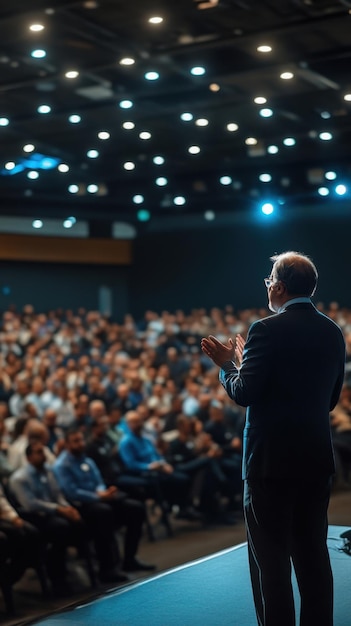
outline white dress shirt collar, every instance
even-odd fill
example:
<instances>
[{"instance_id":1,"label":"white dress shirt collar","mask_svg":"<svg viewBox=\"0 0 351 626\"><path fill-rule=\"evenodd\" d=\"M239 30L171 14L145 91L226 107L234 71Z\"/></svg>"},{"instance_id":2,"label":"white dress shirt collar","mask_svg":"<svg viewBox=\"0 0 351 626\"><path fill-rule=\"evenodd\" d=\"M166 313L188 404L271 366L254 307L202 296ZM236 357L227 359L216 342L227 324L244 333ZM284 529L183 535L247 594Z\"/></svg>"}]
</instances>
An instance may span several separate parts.
<instances>
[{"instance_id":1,"label":"white dress shirt collar","mask_svg":"<svg viewBox=\"0 0 351 626\"><path fill-rule=\"evenodd\" d=\"M311 303L311 299L308 297L298 297L289 300L282 305L278 310L278 314L279 314L286 310L286 308L293 304L300 303Z\"/></svg>"}]
</instances>

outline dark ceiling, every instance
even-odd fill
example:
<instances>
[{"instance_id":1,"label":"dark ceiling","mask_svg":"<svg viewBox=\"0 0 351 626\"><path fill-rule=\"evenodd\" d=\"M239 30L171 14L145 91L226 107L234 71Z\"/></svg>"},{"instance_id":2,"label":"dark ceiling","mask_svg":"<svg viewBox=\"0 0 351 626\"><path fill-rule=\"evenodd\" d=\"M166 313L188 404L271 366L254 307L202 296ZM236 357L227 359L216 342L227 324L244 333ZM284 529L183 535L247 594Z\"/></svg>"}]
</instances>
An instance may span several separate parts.
<instances>
[{"instance_id":1,"label":"dark ceiling","mask_svg":"<svg viewBox=\"0 0 351 626\"><path fill-rule=\"evenodd\" d=\"M351 102L343 99L351 90L351 1L305 0L161 0L89 0L84 2L13 0L0 5L0 180L1 214L42 218L71 216L107 225L115 220L135 224L139 210L147 210L152 220L173 220L177 214L182 221L209 211L225 213L240 210L250 211L263 201L279 202L287 212L299 206L332 201L336 184L351 182ZM158 72L158 80L145 80L145 72ZM326 187L331 194L322 200L317 188ZM31 53L37 49L47 52L43 58L32 58ZM192 75L192 67L204 67L204 75ZM129 110L119 107L122 100L134 102ZM326 180L325 172L336 171L336 180ZM164 18L158 25L148 22L155 15ZM271 52L258 52L259 45L270 45ZM259 110L267 108L274 114L263 118ZM199 154L188 154L191 145L200 147ZM270 174L271 182L261 182L260 174ZM192 121L182 121L182 112L193 115ZM126 57L136 61L129 66L119 62ZM162 156L165 162L158 166L153 160L155 156ZM51 108L49 113L37 112L42 104ZM30 31L32 24L44 25L41 31ZM80 72L76 78L66 78L67 71ZM257 96L266 97L266 104L254 103ZM80 116L80 123L70 123L70 115ZM155 181L162 176L168 183L159 187ZM292 79L281 79L282 72L292 72ZM134 122L134 129L124 129L123 122ZM89 149L99 152L96 158L87 157ZM123 168L127 161L136 165L131 171ZM150 139L139 138L142 131L151 133ZM237 124L238 130L228 131L227 124ZM22 149L30 143L35 148L29 153ZM109 139L98 138L101 131L109 133ZM143 202L135 204L133 196L143 196ZM209 121L205 127L197 125L198 119ZM284 145L286 138L296 140L294 145ZM62 164L69 166L69 171L61 172ZM258 142L247 146L248 137Z\"/></svg>"}]
</instances>

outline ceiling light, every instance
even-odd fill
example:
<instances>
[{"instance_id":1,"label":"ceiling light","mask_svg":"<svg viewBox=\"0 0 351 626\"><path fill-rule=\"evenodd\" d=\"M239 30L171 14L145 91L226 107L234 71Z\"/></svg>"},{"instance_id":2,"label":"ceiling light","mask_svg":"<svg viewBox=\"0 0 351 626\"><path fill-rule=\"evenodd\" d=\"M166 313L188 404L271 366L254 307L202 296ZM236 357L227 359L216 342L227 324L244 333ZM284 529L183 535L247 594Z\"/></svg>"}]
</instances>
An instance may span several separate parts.
<instances>
[{"instance_id":1,"label":"ceiling light","mask_svg":"<svg viewBox=\"0 0 351 626\"><path fill-rule=\"evenodd\" d=\"M257 47L257 51L263 53L268 53L272 51L272 47L269 45L261 45Z\"/></svg>"},{"instance_id":2,"label":"ceiling light","mask_svg":"<svg viewBox=\"0 0 351 626\"><path fill-rule=\"evenodd\" d=\"M208 125L209 123L208 119L204 118L200 118L195 121L195 124L198 126L204 127Z\"/></svg>"},{"instance_id":3,"label":"ceiling light","mask_svg":"<svg viewBox=\"0 0 351 626\"><path fill-rule=\"evenodd\" d=\"M69 79L73 79L78 77L79 76L79 72L76 70L70 70L65 73L65 77Z\"/></svg>"},{"instance_id":4,"label":"ceiling light","mask_svg":"<svg viewBox=\"0 0 351 626\"><path fill-rule=\"evenodd\" d=\"M130 130L135 128L135 123L131 121L126 121L125 123L124 121L122 125L124 129Z\"/></svg>"},{"instance_id":5,"label":"ceiling light","mask_svg":"<svg viewBox=\"0 0 351 626\"><path fill-rule=\"evenodd\" d=\"M210 221L214 220L215 218L215 213L213 211L209 210L207 210L204 214L204 216L205 220Z\"/></svg>"},{"instance_id":6,"label":"ceiling light","mask_svg":"<svg viewBox=\"0 0 351 626\"><path fill-rule=\"evenodd\" d=\"M39 178L39 173L37 172L38 171L32 170L27 173L27 177L32 180L35 180Z\"/></svg>"},{"instance_id":7,"label":"ceiling light","mask_svg":"<svg viewBox=\"0 0 351 626\"><path fill-rule=\"evenodd\" d=\"M329 119L331 118L331 114L327 111L322 111L320 114L323 119Z\"/></svg>"},{"instance_id":8,"label":"ceiling light","mask_svg":"<svg viewBox=\"0 0 351 626\"><path fill-rule=\"evenodd\" d=\"M278 146L274 145L270 145L269 147L268 145L267 152L270 154L277 154L279 150Z\"/></svg>"},{"instance_id":9,"label":"ceiling light","mask_svg":"<svg viewBox=\"0 0 351 626\"><path fill-rule=\"evenodd\" d=\"M249 137L245 139L245 144L248 145L256 145L258 142L256 138L252 137Z\"/></svg>"},{"instance_id":10,"label":"ceiling light","mask_svg":"<svg viewBox=\"0 0 351 626\"><path fill-rule=\"evenodd\" d=\"M76 114L72 114L74 115L70 115L68 119L70 123L76 124L80 122L82 117Z\"/></svg>"},{"instance_id":11,"label":"ceiling light","mask_svg":"<svg viewBox=\"0 0 351 626\"><path fill-rule=\"evenodd\" d=\"M295 139L291 137L288 137L283 140L284 145L290 147L295 145L296 144L296 140Z\"/></svg>"},{"instance_id":12,"label":"ceiling light","mask_svg":"<svg viewBox=\"0 0 351 626\"><path fill-rule=\"evenodd\" d=\"M43 223L42 220L38 219L34 219L32 223L32 227L36 229L39 229L43 227Z\"/></svg>"},{"instance_id":13,"label":"ceiling light","mask_svg":"<svg viewBox=\"0 0 351 626\"><path fill-rule=\"evenodd\" d=\"M119 104L120 108L124 109L128 109L133 107L133 102L131 100L125 99L127 100L121 100Z\"/></svg>"},{"instance_id":14,"label":"ceiling light","mask_svg":"<svg viewBox=\"0 0 351 626\"><path fill-rule=\"evenodd\" d=\"M280 74L280 78L284 80L289 80L293 78L294 76L295 75L291 72L287 71Z\"/></svg>"},{"instance_id":15,"label":"ceiling light","mask_svg":"<svg viewBox=\"0 0 351 626\"><path fill-rule=\"evenodd\" d=\"M260 116L265 117L263 118L268 118L272 116L273 114L273 113L272 109L268 108L264 108L259 111Z\"/></svg>"},{"instance_id":16,"label":"ceiling light","mask_svg":"<svg viewBox=\"0 0 351 626\"><path fill-rule=\"evenodd\" d=\"M329 194L330 192L328 188L326 187L319 187L318 190L319 195L324 196L330 195Z\"/></svg>"},{"instance_id":17,"label":"ceiling light","mask_svg":"<svg viewBox=\"0 0 351 626\"><path fill-rule=\"evenodd\" d=\"M274 205L268 201L261 206L261 210L263 214L267 215L271 215L274 211Z\"/></svg>"},{"instance_id":18,"label":"ceiling light","mask_svg":"<svg viewBox=\"0 0 351 626\"><path fill-rule=\"evenodd\" d=\"M204 67L200 66L196 66L192 68L191 69L190 71L192 75L196 76L200 76L204 75L206 71Z\"/></svg>"},{"instance_id":19,"label":"ceiling light","mask_svg":"<svg viewBox=\"0 0 351 626\"><path fill-rule=\"evenodd\" d=\"M5 166L4 166L6 170L10 171L16 167L16 166L15 162L9 162L5 163Z\"/></svg>"},{"instance_id":20,"label":"ceiling light","mask_svg":"<svg viewBox=\"0 0 351 626\"><path fill-rule=\"evenodd\" d=\"M37 109L38 112L42 114L47 114L51 112L51 107L48 105L42 104L44 105L40 105Z\"/></svg>"},{"instance_id":21,"label":"ceiling light","mask_svg":"<svg viewBox=\"0 0 351 626\"><path fill-rule=\"evenodd\" d=\"M44 29L44 25L40 24L33 24L28 28L33 32L39 32L43 30Z\"/></svg>"},{"instance_id":22,"label":"ceiling light","mask_svg":"<svg viewBox=\"0 0 351 626\"><path fill-rule=\"evenodd\" d=\"M149 18L148 22L152 24L159 24L163 22L163 17L159 16L154 16L150 18Z\"/></svg>"},{"instance_id":23,"label":"ceiling light","mask_svg":"<svg viewBox=\"0 0 351 626\"><path fill-rule=\"evenodd\" d=\"M129 66L135 64L135 59L130 57L124 57L119 61L120 65Z\"/></svg>"},{"instance_id":24,"label":"ceiling light","mask_svg":"<svg viewBox=\"0 0 351 626\"><path fill-rule=\"evenodd\" d=\"M192 121L193 119L193 115L191 113L185 112L180 115L181 120L187 122Z\"/></svg>"},{"instance_id":25,"label":"ceiling light","mask_svg":"<svg viewBox=\"0 0 351 626\"><path fill-rule=\"evenodd\" d=\"M259 180L262 182L266 183L271 182L272 178L272 176L271 175L267 173L262 173L264 174L259 175Z\"/></svg>"},{"instance_id":26,"label":"ceiling light","mask_svg":"<svg viewBox=\"0 0 351 626\"><path fill-rule=\"evenodd\" d=\"M67 173L69 170L69 166L66 164L62 163L58 165L58 170L62 173Z\"/></svg>"},{"instance_id":27,"label":"ceiling light","mask_svg":"<svg viewBox=\"0 0 351 626\"><path fill-rule=\"evenodd\" d=\"M165 161L165 159L161 156L155 156L153 159L153 163L157 165L163 165Z\"/></svg>"},{"instance_id":28,"label":"ceiling light","mask_svg":"<svg viewBox=\"0 0 351 626\"><path fill-rule=\"evenodd\" d=\"M133 202L136 204L140 204L144 202L144 196L143 196L139 194L133 196Z\"/></svg>"},{"instance_id":29,"label":"ceiling light","mask_svg":"<svg viewBox=\"0 0 351 626\"><path fill-rule=\"evenodd\" d=\"M31 52L32 59L33 58L39 59L47 57L46 56L46 51L42 49L36 49Z\"/></svg>"},{"instance_id":30,"label":"ceiling light","mask_svg":"<svg viewBox=\"0 0 351 626\"><path fill-rule=\"evenodd\" d=\"M347 191L347 187L343 184L340 184L335 187L335 191L337 194L338 195L345 195Z\"/></svg>"},{"instance_id":31,"label":"ceiling light","mask_svg":"<svg viewBox=\"0 0 351 626\"><path fill-rule=\"evenodd\" d=\"M65 219L63 222L63 227L67 229L70 228L72 228L73 224L73 222L69 219Z\"/></svg>"},{"instance_id":32,"label":"ceiling light","mask_svg":"<svg viewBox=\"0 0 351 626\"><path fill-rule=\"evenodd\" d=\"M152 136L150 132L146 131L143 131L139 133L139 138L143 140L147 140L151 138Z\"/></svg>"},{"instance_id":33,"label":"ceiling light","mask_svg":"<svg viewBox=\"0 0 351 626\"><path fill-rule=\"evenodd\" d=\"M69 184L68 191L73 194L78 193L79 190L79 186L75 184L71 184L70 186Z\"/></svg>"},{"instance_id":34,"label":"ceiling light","mask_svg":"<svg viewBox=\"0 0 351 626\"><path fill-rule=\"evenodd\" d=\"M163 177L158 177L155 181L156 185L161 186L165 186L169 183L168 182L167 178Z\"/></svg>"},{"instance_id":35,"label":"ceiling light","mask_svg":"<svg viewBox=\"0 0 351 626\"><path fill-rule=\"evenodd\" d=\"M267 101L268 100L264 97L262 96L258 96L254 98L254 102L257 104L265 104Z\"/></svg>"},{"instance_id":36,"label":"ceiling light","mask_svg":"<svg viewBox=\"0 0 351 626\"><path fill-rule=\"evenodd\" d=\"M213 92L217 92L220 91L220 85L219 85L216 83L212 83L209 85L209 89Z\"/></svg>"},{"instance_id":37,"label":"ceiling light","mask_svg":"<svg viewBox=\"0 0 351 626\"><path fill-rule=\"evenodd\" d=\"M337 176L336 172L332 171L329 171L325 173L325 178L328 180L335 180Z\"/></svg>"},{"instance_id":38,"label":"ceiling light","mask_svg":"<svg viewBox=\"0 0 351 626\"><path fill-rule=\"evenodd\" d=\"M87 187L87 191L90 193L95 193L97 192L99 188L98 189L98 185L94 184L89 184Z\"/></svg>"},{"instance_id":39,"label":"ceiling light","mask_svg":"<svg viewBox=\"0 0 351 626\"><path fill-rule=\"evenodd\" d=\"M145 73L144 77L146 80L153 81L160 79L158 78L160 77L158 72L154 71L149 71Z\"/></svg>"},{"instance_id":40,"label":"ceiling light","mask_svg":"<svg viewBox=\"0 0 351 626\"><path fill-rule=\"evenodd\" d=\"M234 123L228 123L227 125L227 129L229 132L233 132L237 131L239 127L238 124Z\"/></svg>"},{"instance_id":41,"label":"ceiling light","mask_svg":"<svg viewBox=\"0 0 351 626\"><path fill-rule=\"evenodd\" d=\"M35 150L35 146L32 144L27 144L23 146L23 151L27 153L33 152Z\"/></svg>"},{"instance_id":42,"label":"ceiling light","mask_svg":"<svg viewBox=\"0 0 351 626\"><path fill-rule=\"evenodd\" d=\"M323 141L328 141L332 139L333 137L333 135L329 132L322 132L319 134L319 138Z\"/></svg>"},{"instance_id":43,"label":"ceiling light","mask_svg":"<svg viewBox=\"0 0 351 626\"><path fill-rule=\"evenodd\" d=\"M351 93L346 94L344 96L344 100L347 101L351 101Z\"/></svg>"},{"instance_id":44,"label":"ceiling light","mask_svg":"<svg viewBox=\"0 0 351 626\"><path fill-rule=\"evenodd\" d=\"M138 211L137 216L138 220L144 222L149 220L150 219L150 215L149 211L143 209Z\"/></svg>"},{"instance_id":45,"label":"ceiling light","mask_svg":"<svg viewBox=\"0 0 351 626\"><path fill-rule=\"evenodd\" d=\"M230 185L232 182L232 178L229 176L222 176L219 180L222 185Z\"/></svg>"},{"instance_id":46,"label":"ceiling light","mask_svg":"<svg viewBox=\"0 0 351 626\"><path fill-rule=\"evenodd\" d=\"M77 221L75 217L73 216L69 216L71 217L68 217L66 221L70 221L73 226L76 222Z\"/></svg>"},{"instance_id":47,"label":"ceiling light","mask_svg":"<svg viewBox=\"0 0 351 626\"><path fill-rule=\"evenodd\" d=\"M185 204L186 202L186 201L185 197L181 196L177 196L173 198L173 203L178 206L181 206Z\"/></svg>"},{"instance_id":48,"label":"ceiling light","mask_svg":"<svg viewBox=\"0 0 351 626\"><path fill-rule=\"evenodd\" d=\"M9 119L5 117L1 117L0 120L0 126L7 126L9 123Z\"/></svg>"},{"instance_id":49,"label":"ceiling light","mask_svg":"<svg viewBox=\"0 0 351 626\"><path fill-rule=\"evenodd\" d=\"M100 131L98 134L98 138L102 140L106 140L110 138L110 133L106 131Z\"/></svg>"},{"instance_id":50,"label":"ceiling light","mask_svg":"<svg viewBox=\"0 0 351 626\"><path fill-rule=\"evenodd\" d=\"M194 146L190 146L188 149L188 152L193 155L200 153L200 147L195 145Z\"/></svg>"},{"instance_id":51,"label":"ceiling light","mask_svg":"<svg viewBox=\"0 0 351 626\"><path fill-rule=\"evenodd\" d=\"M125 162L123 165L124 169L128 171L131 171L135 169L135 163L133 162Z\"/></svg>"},{"instance_id":52,"label":"ceiling light","mask_svg":"<svg viewBox=\"0 0 351 626\"><path fill-rule=\"evenodd\" d=\"M99 152L98 151L94 149L89 149L91 150L87 151L87 157L89 158L93 158L93 159L98 157L99 156Z\"/></svg>"}]
</instances>

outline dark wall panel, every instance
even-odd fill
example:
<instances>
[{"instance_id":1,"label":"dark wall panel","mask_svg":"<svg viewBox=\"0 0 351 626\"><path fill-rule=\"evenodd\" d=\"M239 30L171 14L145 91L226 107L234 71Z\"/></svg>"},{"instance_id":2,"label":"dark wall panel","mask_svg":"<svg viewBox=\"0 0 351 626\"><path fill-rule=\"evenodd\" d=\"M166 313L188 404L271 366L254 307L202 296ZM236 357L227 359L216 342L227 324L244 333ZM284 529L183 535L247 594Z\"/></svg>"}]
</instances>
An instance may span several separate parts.
<instances>
[{"instance_id":1,"label":"dark wall panel","mask_svg":"<svg viewBox=\"0 0 351 626\"><path fill-rule=\"evenodd\" d=\"M119 320L123 319L123 315L129 310L128 295L128 269L123 267L59 264L47 263L0 262L0 306L1 310L14 303L18 310L28 303L33 304L37 311L44 311L61 307L76 310L81 306L94 310L99 309L100 301L100 287L108 287L111 291L112 315Z\"/></svg>"},{"instance_id":2,"label":"dark wall panel","mask_svg":"<svg viewBox=\"0 0 351 626\"><path fill-rule=\"evenodd\" d=\"M222 307L228 303L240 308L266 305L266 293L262 279L269 274L271 266L269 258L272 254L289 249L295 249L310 255L316 263L320 273L320 283L315 299L328 303L333 300L351 308L351 292L349 279L351 272L351 218L337 216L321 219L293 219L281 221L238 223L219 228L214 225L206 229L184 229L167 233L143 233L133 244L133 267L124 267L8 262L0 262L0 306L1 310L13 302L19 308L27 303L33 303L38 311L59 307L76 309L81 305L93 310L99 308L99 288L105 286L111 290L112 314L119 322L128 310L139 318L149 308L157 311L217 306Z\"/></svg>"},{"instance_id":3,"label":"dark wall panel","mask_svg":"<svg viewBox=\"0 0 351 626\"><path fill-rule=\"evenodd\" d=\"M179 308L222 306L232 304L238 308L266 305L266 293L262 279L269 274L271 266L270 258L272 254L291 249L306 253L314 260L319 270L320 278L316 299L328 302L336 300L343 304L351 306L351 294L348 280L351 268L351 219L339 217L319 220L307 219L234 224L225 228L213 227L207 230L189 231L184 230L165 234L156 233L145 235L135 243L131 285L131 306L139 315L147 308L172 310Z\"/></svg>"}]
</instances>

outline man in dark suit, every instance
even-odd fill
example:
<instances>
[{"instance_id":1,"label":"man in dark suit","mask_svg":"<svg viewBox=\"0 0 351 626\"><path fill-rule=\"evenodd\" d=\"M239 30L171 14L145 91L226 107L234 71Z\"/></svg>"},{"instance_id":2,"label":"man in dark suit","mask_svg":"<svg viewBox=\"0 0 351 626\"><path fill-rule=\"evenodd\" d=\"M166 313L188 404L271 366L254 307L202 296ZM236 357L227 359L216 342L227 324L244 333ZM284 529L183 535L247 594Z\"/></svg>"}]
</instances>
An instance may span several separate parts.
<instances>
[{"instance_id":1,"label":"man in dark suit","mask_svg":"<svg viewBox=\"0 0 351 626\"><path fill-rule=\"evenodd\" d=\"M250 572L257 617L259 626L295 626L295 613L291 579L291 560L294 566L301 597L300 626L333 626L333 581L326 541L328 508L331 477L335 469L331 439L329 413L336 405L344 378L345 344L340 328L315 308L310 299L315 290L318 276L316 268L309 258L293 251L272 257L273 265L270 277L265 279L270 310L276 314L255 322L249 329L246 344L240 336L225 345L212 336L202 339L202 349L220 368L220 380L230 397L247 409L243 451L244 506L248 541Z\"/></svg>"}]
</instances>

